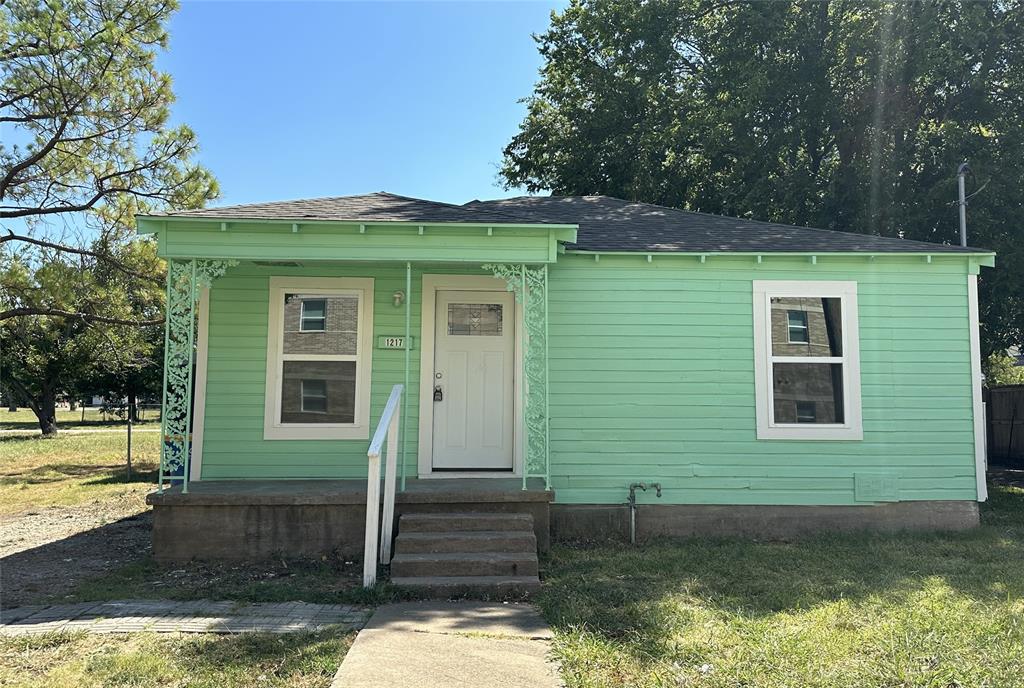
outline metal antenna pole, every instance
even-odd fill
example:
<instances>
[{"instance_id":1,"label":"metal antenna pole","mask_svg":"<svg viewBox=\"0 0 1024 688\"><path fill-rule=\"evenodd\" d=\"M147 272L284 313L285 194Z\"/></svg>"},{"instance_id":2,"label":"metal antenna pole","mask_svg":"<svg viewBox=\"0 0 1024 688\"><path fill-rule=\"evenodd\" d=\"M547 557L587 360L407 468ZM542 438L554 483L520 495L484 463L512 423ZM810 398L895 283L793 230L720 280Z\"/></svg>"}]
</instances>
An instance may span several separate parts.
<instances>
[{"instance_id":1,"label":"metal antenna pole","mask_svg":"<svg viewBox=\"0 0 1024 688\"><path fill-rule=\"evenodd\" d=\"M966 205L965 182L965 178L966 174L970 169L967 161L963 161L958 168L957 172L958 182L958 194L959 216L961 247L967 247Z\"/></svg>"}]
</instances>

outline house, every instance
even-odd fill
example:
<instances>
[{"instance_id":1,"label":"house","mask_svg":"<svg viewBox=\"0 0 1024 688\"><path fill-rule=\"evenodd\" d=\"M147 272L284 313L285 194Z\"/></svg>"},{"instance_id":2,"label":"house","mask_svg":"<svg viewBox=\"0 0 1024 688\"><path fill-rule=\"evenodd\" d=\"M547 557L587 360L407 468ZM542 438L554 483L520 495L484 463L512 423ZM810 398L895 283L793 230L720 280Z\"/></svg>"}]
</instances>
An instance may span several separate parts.
<instances>
[{"instance_id":1,"label":"house","mask_svg":"<svg viewBox=\"0 0 1024 688\"><path fill-rule=\"evenodd\" d=\"M966 528L978 523L978 503L986 498L978 335L977 274L995 261L989 251L736 219L602 197L526 197L455 205L379 193L357 196L246 205L138 217L139 232L157 237L160 255L169 261L163 478L177 483L153 496L155 553L166 560L363 551L367 493L368 448L392 392L397 392L397 552L419 553L420 570L403 559L409 577L430 570L426 555L482 547L483 538L452 544L470 530L529 529L542 550L552 538L626 537L631 514L625 505L632 483L658 483L661 491L640 492L634 516L639 537L709 533L787 535L814 529ZM459 572L487 568L468 557ZM520 525L495 522L495 512ZM483 520L457 520L468 512Z\"/></svg>"}]
</instances>

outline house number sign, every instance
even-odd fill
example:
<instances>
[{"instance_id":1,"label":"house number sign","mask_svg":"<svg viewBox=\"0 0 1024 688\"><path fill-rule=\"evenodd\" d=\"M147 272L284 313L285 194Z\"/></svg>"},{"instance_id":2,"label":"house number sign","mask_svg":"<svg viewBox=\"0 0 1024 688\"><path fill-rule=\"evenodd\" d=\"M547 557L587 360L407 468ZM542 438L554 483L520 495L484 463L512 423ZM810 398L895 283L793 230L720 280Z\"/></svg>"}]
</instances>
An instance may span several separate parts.
<instances>
[{"instance_id":1,"label":"house number sign","mask_svg":"<svg viewBox=\"0 0 1024 688\"><path fill-rule=\"evenodd\" d=\"M401 336L384 335L377 338L377 349L395 349L402 350L406 349L406 336ZM409 349L413 349L413 338L409 337Z\"/></svg>"}]
</instances>

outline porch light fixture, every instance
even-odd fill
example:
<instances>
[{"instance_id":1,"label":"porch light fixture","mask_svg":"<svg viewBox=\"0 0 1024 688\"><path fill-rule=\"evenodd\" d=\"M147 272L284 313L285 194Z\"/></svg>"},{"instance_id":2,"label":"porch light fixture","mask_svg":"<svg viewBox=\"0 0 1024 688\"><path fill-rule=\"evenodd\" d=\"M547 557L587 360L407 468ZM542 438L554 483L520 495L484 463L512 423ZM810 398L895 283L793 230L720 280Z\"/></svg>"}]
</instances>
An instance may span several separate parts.
<instances>
[{"instance_id":1,"label":"porch light fixture","mask_svg":"<svg viewBox=\"0 0 1024 688\"><path fill-rule=\"evenodd\" d=\"M398 290L393 293L392 297L394 306L399 307L403 305L406 296L404 290Z\"/></svg>"}]
</instances>

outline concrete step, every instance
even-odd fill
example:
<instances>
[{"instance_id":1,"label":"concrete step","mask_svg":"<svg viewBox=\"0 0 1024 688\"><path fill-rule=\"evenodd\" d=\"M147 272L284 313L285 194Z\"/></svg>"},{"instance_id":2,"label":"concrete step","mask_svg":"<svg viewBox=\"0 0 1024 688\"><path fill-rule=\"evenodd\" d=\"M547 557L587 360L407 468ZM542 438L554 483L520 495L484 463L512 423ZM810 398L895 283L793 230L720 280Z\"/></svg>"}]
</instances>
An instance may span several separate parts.
<instances>
[{"instance_id":1,"label":"concrete step","mask_svg":"<svg viewBox=\"0 0 1024 688\"><path fill-rule=\"evenodd\" d=\"M420 596L438 598L467 597L487 599L518 598L528 597L540 590L540 582L537 576L425 576L421 577L393 577L390 582Z\"/></svg>"},{"instance_id":2,"label":"concrete step","mask_svg":"<svg viewBox=\"0 0 1024 688\"><path fill-rule=\"evenodd\" d=\"M466 512L462 513L408 513L401 516L399 529L401 532L495 531L533 531L533 519L530 514L520 513Z\"/></svg>"},{"instance_id":3,"label":"concrete step","mask_svg":"<svg viewBox=\"0 0 1024 688\"><path fill-rule=\"evenodd\" d=\"M478 552L480 553L445 553L399 554L392 559L390 572L392 577L402 578L432 576L537 576L539 572L538 558L535 553Z\"/></svg>"},{"instance_id":4,"label":"concrete step","mask_svg":"<svg viewBox=\"0 0 1024 688\"><path fill-rule=\"evenodd\" d=\"M536 553L537 549L536 537L533 532L503 531L459 531L437 532L404 532L400 530L395 542L395 555L414 553L464 553L489 552Z\"/></svg>"}]
</instances>

